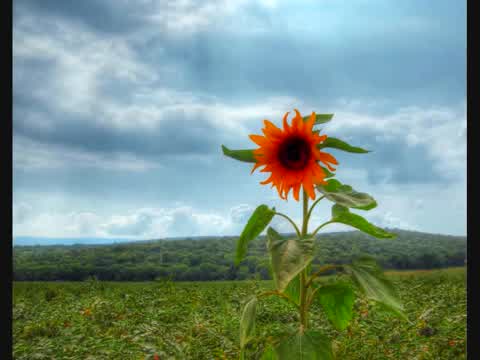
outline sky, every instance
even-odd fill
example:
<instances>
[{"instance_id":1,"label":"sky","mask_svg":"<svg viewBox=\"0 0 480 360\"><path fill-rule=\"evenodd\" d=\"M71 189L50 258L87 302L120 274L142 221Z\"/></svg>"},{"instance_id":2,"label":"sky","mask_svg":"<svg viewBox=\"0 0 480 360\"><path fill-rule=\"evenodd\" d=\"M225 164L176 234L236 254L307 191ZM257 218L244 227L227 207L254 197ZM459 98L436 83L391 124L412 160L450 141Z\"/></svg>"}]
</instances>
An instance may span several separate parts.
<instances>
[{"instance_id":1,"label":"sky","mask_svg":"<svg viewBox=\"0 0 480 360\"><path fill-rule=\"evenodd\" d=\"M284 113L296 108L302 113L335 113L333 120L321 127L322 132L373 151L367 154L352 154L331 149L330 153L338 159L337 179L375 197L379 207L367 212L355 211L378 226L456 235L466 235L466 9L465 1L388 0L215 1L85 0L80 2L15 0L13 10L13 237L27 236L63 238L75 237L126 238L145 239L182 236L238 235L254 209L264 203L301 221L301 203L281 200L274 189L258 184L267 177L265 173L250 174L252 165L222 156L221 144L233 149L254 148L248 134L261 134L264 118L279 125ZM312 219L312 227L330 218L330 203L320 203ZM272 221L278 231L292 231L282 218ZM324 228L325 232L349 229L336 224Z\"/></svg>"}]
</instances>

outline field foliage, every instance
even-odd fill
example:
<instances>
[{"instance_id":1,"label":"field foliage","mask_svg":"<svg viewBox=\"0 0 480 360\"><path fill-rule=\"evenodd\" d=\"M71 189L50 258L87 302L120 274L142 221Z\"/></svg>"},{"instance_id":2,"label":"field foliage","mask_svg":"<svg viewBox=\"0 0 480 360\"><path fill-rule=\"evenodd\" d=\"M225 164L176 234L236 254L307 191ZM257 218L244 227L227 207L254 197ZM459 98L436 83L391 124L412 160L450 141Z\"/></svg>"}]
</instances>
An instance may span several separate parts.
<instances>
[{"instance_id":1,"label":"field foliage","mask_svg":"<svg viewBox=\"0 0 480 360\"><path fill-rule=\"evenodd\" d=\"M273 288L272 281L173 282L169 280L137 283L105 282L94 280L80 282L14 282L13 330L14 359L154 359L155 354L161 359L237 359L239 350L238 325L242 307L250 294ZM311 319L313 328L321 329L333 339L334 348L338 359L465 359L466 305L466 279L464 267L443 270L396 272L387 273L398 289L410 322L402 321L358 296L354 305L357 310L349 327L341 332L333 329L320 309L319 303L314 305ZM257 359L269 341L267 334L281 334L297 323L296 313L289 304L277 298L266 298L259 303L255 339L247 348L247 359ZM324 277L321 281L329 282L332 277Z\"/></svg>"}]
</instances>

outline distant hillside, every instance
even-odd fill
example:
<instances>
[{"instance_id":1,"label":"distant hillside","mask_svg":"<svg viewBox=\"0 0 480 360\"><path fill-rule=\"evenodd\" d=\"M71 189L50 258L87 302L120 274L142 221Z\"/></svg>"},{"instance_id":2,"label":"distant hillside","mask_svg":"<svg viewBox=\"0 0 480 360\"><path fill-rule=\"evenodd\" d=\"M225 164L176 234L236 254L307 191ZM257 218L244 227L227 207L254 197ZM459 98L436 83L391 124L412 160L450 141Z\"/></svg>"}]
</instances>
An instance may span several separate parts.
<instances>
[{"instance_id":1,"label":"distant hillside","mask_svg":"<svg viewBox=\"0 0 480 360\"><path fill-rule=\"evenodd\" d=\"M204 237L200 239L155 240L105 245L91 245L13 246L14 280L82 280L94 276L102 280L128 280L134 281L170 278L177 280L222 280L245 279L255 277L270 279L269 262L264 236L249 244L249 251L245 260L237 267L233 267L233 256L237 237ZM312 265L331 263L346 263L359 254L365 253L375 256L385 268L404 269L424 269L464 265L466 250L466 237L441 235L393 229L388 230L399 235L394 239L376 239L357 231L319 234L316 245L316 255Z\"/></svg>"},{"instance_id":2,"label":"distant hillside","mask_svg":"<svg viewBox=\"0 0 480 360\"><path fill-rule=\"evenodd\" d=\"M155 240L140 240L132 238L103 238L87 237L69 238L47 237L21 236L13 237L13 246L41 246L64 245L106 245L113 244L152 241L157 241ZM211 236L197 236L195 237L188 237L164 238L160 240L189 240L187 239L196 240L211 239Z\"/></svg>"}]
</instances>

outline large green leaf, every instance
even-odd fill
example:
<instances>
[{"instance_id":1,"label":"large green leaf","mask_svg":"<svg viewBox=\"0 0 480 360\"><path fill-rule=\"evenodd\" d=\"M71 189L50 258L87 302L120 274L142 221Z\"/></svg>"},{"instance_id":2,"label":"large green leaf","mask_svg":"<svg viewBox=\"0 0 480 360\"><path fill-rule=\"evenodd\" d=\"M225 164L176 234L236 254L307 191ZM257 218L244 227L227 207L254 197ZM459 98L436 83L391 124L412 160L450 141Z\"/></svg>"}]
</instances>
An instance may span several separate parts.
<instances>
[{"instance_id":1,"label":"large green leaf","mask_svg":"<svg viewBox=\"0 0 480 360\"><path fill-rule=\"evenodd\" d=\"M350 208L360 209L365 210L369 210L374 208L378 205L375 199L368 194L355 191L351 186L342 184L341 182L335 179L328 180L326 185L317 185L317 189L326 196L326 198L340 205Z\"/></svg>"},{"instance_id":2,"label":"large green leaf","mask_svg":"<svg viewBox=\"0 0 480 360\"><path fill-rule=\"evenodd\" d=\"M319 149L326 148L333 148L353 153L367 153L371 151L369 151L359 147L352 146L345 142L339 139L332 137L327 137L327 139L317 146Z\"/></svg>"},{"instance_id":3,"label":"large green leaf","mask_svg":"<svg viewBox=\"0 0 480 360\"><path fill-rule=\"evenodd\" d=\"M334 114L316 114L315 119L315 125L322 124L328 122L333 118ZM304 121L308 121L310 118L310 116L306 116L302 118Z\"/></svg>"},{"instance_id":4,"label":"large green leaf","mask_svg":"<svg viewBox=\"0 0 480 360\"><path fill-rule=\"evenodd\" d=\"M283 341L277 346L274 348L279 360L330 360L334 358L330 340L319 332L317 331L309 330L304 332L299 331L289 338Z\"/></svg>"},{"instance_id":5,"label":"large green leaf","mask_svg":"<svg viewBox=\"0 0 480 360\"><path fill-rule=\"evenodd\" d=\"M315 298L321 305L331 323L339 330L344 330L348 325L352 318L354 301L354 293L351 287L345 283L337 283L335 284L328 284L320 287L315 294Z\"/></svg>"},{"instance_id":6,"label":"large green leaf","mask_svg":"<svg viewBox=\"0 0 480 360\"><path fill-rule=\"evenodd\" d=\"M344 206L338 204L334 204L332 208L332 217L331 222L343 223L343 224L351 226L359 230L377 238L393 238L397 235L388 232L370 223L365 219L361 216L350 212L348 208Z\"/></svg>"},{"instance_id":7,"label":"large green leaf","mask_svg":"<svg viewBox=\"0 0 480 360\"><path fill-rule=\"evenodd\" d=\"M288 284L284 292L284 294L288 296L295 304L299 305L300 303L300 293L301 283L300 274L297 274Z\"/></svg>"},{"instance_id":8,"label":"large green leaf","mask_svg":"<svg viewBox=\"0 0 480 360\"><path fill-rule=\"evenodd\" d=\"M268 225L272 219L275 213L274 208L270 209L267 205L259 205L253 213L248 221L237 242L235 263L237 265L241 262L247 251L247 247L249 242L255 239Z\"/></svg>"},{"instance_id":9,"label":"large green leaf","mask_svg":"<svg viewBox=\"0 0 480 360\"><path fill-rule=\"evenodd\" d=\"M274 280L278 291L283 292L287 287L291 280L305 268L310 263L313 258L313 248L314 242L312 238L298 239L288 239L282 238L280 234L270 227L267 229L267 247L269 251L271 259Z\"/></svg>"},{"instance_id":10,"label":"large green leaf","mask_svg":"<svg viewBox=\"0 0 480 360\"><path fill-rule=\"evenodd\" d=\"M266 348L262 354L260 360L275 360L279 358L276 355L273 347L269 345Z\"/></svg>"},{"instance_id":11,"label":"large green leaf","mask_svg":"<svg viewBox=\"0 0 480 360\"><path fill-rule=\"evenodd\" d=\"M301 283L300 274L297 274L289 283L284 292L284 294L288 296L295 304L300 305L300 293ZM305 268L308 274L311 272L312 265L313 264L309 263L306 268Z\"/></svg>"},{"instance_id":12,"label":"large green leaf","mask_svg":"<svg viewBox=\"0 0 480 360\"><path fill-rule=\"evenodd\" d=\"M350 274L354 282L367 297L384 305L384 307L405 318L403 306L398 298L397 293L392 284L385 276L382 269L375 259L371 257L364 256L352 262L352 264L344 266L345 271Z\"/></svg>"},{"instance_id":13,"label":"large green leaf","mask_svg":"<svg viewBox=\"0 0 480 360\"><path fill-rule=\"evenodd\" d=\"M255 317L256 313L257 297L252 297L246 304L243 311L240 322L240 347L243 348L246 344L252 337L255 330Z\"/></svg>"},{"instance_id":14,"label":"large green leaf","mask_svg":"<svg viewBox=\"0 0 480 360\"><path fill-rule=\"evenodd\" d=\"M245 162L254 163L256 162L256 160L253 153L254 149L236 150L231 150L226 147L226 146L222 145L222 148L223 154L234 159Z\"/></svg>"}]
</instances>

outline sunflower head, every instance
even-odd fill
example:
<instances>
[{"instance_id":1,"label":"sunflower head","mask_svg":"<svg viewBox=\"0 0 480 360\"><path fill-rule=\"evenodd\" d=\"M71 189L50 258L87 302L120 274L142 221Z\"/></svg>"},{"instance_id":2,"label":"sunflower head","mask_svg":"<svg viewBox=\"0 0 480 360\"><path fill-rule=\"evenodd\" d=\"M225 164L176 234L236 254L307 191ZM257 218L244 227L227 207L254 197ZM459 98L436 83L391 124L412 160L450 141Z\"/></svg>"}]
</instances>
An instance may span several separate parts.
<instances>
[{"instance_id":1,"label":"sunflower head","mask_svg":"<svg viewBox=\"0 0 480 360\"><path fill-rule=\"evenodd\" d=\"M337 160L331 155L321 151L316 147L328 137L312 130L316 117L314 111L308 120L304 121L299 111L295 109L296 114L289 126L287 121L288 111L283 117L283 129L278 128L268 120L264 120L263 135L250 135L250 139L260 147L253 152L256 161L252 172L259 167L264 166L261 172L271 172L269 178L260 183L264 185L271 183L272 187L276 187L281 198L286 200L289 192L292 188L295 200L299 201L299 191L302 186L311 199L315 199L314 184L324 184L326 175L319 163L320 161L332 171L336 170L330 164L338 165Z\"/></svg>"}]
</instances>

